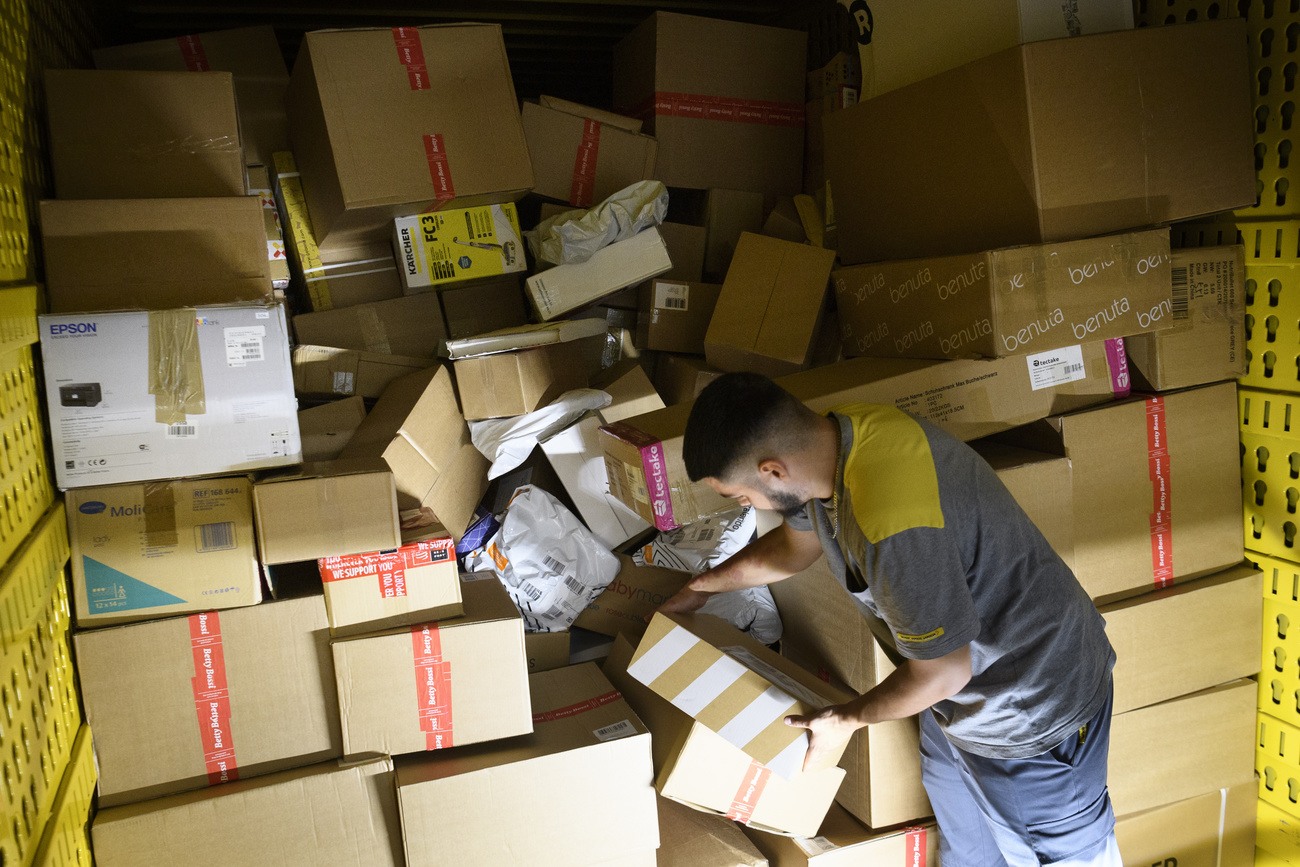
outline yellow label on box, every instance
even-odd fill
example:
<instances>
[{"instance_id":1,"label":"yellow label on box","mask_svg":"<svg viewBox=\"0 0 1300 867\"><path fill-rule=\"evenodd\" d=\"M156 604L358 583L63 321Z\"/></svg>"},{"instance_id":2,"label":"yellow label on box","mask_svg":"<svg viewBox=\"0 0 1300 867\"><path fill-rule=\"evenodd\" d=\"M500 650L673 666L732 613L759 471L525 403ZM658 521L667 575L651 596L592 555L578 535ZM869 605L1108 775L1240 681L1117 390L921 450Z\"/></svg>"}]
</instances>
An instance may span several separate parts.
<instances>
[{"instance_id":1,"label":"yellow label on box","mask_svg":"<svg viewBox=\"0 0 1300 867\"><path fill-rule=\"evenodd\" d=\"M395 222L396 250L405 286L409 289L438 286L525 270L525 262L517 213L514 204L507 203L459 210L441 211L399 218Z\"/></svg>"}]
</instances>

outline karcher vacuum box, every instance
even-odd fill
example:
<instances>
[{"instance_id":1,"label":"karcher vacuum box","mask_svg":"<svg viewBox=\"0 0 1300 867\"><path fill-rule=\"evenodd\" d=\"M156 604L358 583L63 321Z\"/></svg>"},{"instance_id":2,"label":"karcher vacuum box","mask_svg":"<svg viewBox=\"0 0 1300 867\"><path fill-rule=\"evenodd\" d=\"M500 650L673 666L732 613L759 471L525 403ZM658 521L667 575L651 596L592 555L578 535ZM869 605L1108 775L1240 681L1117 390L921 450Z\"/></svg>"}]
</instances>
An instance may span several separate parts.
<instances>
[{"instance_id":1,"label":"karcher vacuum box","mask_svg":"<svg viewBox=\"0 0 1300 867\"><path fill-rule=\"evenodd\" d=\"M443 289L477 279L490 279L527 270L523 242L516 209L512 202L396 217L392 229L393 252L397 260L405 294L413 294Z\"/></svg>"},{"instance_id":2,"label":"karcher vacuum box","mask_svg":"<svg viewBox=\"0 0 1300 867\"><path fill-rule=\"evenodd\" d=\"M397 789L408 863L491 867L515 863L539 867L595 867L625 856L658 848L659 842L649 731L593 662L530 675L524 695L531 695L532 733L458 749L453 752L404 757L397 762ZM528 821L514 821L502 811L526 811Z\"/></svg>"},{"instance_id":3,"label":"karcher vacuum box","mask_svg":"<svg viewBox=\"0 0 1300 867\"><path fill-rule=\"evenodd\" d=\"M837 805L833 805L815 837L793 837L768 833L750 828L745 833L758 849L768 857L769 863L778 867L831 867L856 864L882 864L922 867L938 863L939 829L933 821L907 827L875 829L866 826Z\"/></svg>"},{"instance_id":4,"label":"karcher vacuum box","mask_svg":"<svg viewBox=\"0 0 1300 867\"><path fill-rule=\"evenodd\" d=\"M73 637L87 721L93 726L100 805L113 806L340 757L343 751L324 600L318 595L75 633Z\"/></svg>"},{"instance_id":5,"label":"karcher vacuum box","mask_svg":"<svg viewBox=\"0 0 1300 867\"><path fill-rule=\"evenodd\" d=\"M454 542L445 535L437 534L429 538L411 540L394 549L322 558L318 561L332 635L338 637L458 616L464 612Z\"/></svg>"},{"instance_id":6,"label":"karcher vacuum box","mask_svg":"<svg viewBox=\"0 0 1300 867\"><path fill-rule=\"evenodd\" d=\"M585 107L577 106L563 110L528 102L522 106L522 122L536 179L533 193L566 202L574 208L590 208L630 185L653 178L658 145L654 138L604 123L594 114L581 113Z\"/></svg>"},{"instance_id":7,"label":"karcher vacuum box","mask_svg":"<svg viewBox=\"0 0 1300 867\"><path fill-rule=\"evenodd\" d=\"M308 867L326 864L353 867L402 867L401 832L393 780L392 760L387 757L368 757L361 763L330 762L127 806L99 810L91 830L96 862L107 867L153 864L221 865L231 867L260 867L270 863Z\"/></svg>"},{"instance_id":8,"label":"karcher vacuum box","mask_svg":"<svg viewBox=\"0 0 1300 867\"><path fill-rule=\"evenodd\" d=\"M76 624L83 628L213 609L254 605L262 600L260 573L253 533L251 485L246 477L179 480L69 490L66 495Z\"/></svg>"},{"instance_id":9,"label":"karcher vacuum box","mask_svg":"<svg viewBox=\"0 0 1300 867\"><path fill-rule=\"evenodd\" d=\"M55 472L61 488L238 472L298 463L301 452L289 356L289 343L283 306L249 305L39 317Z\"/></svg>"},{"instance_id":10,"label":"karcher vacuum box","mask_svg":"<svg viewBox=\"0 0 1300 867\"><path fill-rule=\"evenodd\" d=\"M1254 783L1243 783L1145 811L1118 816L1114 830L1125 867L1150 867L1157 864L1172 867L1253 867L1255 860L1255 840L1257 793Z\"/></svg>"}]
</instances>

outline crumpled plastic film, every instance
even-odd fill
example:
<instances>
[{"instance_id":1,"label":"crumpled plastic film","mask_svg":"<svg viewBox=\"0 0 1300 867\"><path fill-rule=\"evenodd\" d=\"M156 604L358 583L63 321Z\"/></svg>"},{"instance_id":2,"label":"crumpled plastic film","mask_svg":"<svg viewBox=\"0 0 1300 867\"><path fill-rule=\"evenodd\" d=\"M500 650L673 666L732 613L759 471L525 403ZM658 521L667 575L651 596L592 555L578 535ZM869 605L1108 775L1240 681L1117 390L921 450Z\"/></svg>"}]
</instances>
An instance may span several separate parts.
<instances>
[{"instance_id":1,"label":"crumpled plastic film","mask_svg":"<svg viewBox=\"0 0 1300 867\"><path fill-rule=\"evenodd\" d=\"M500 419L492 419L469 422L471 442L492 464L487 474L490 481L522 465L536 445L575 423L589 411L602 409L610 404L612 399L608 393L593 389L575 389L563 394L550 404L525 415Z\"/></svg>"},{"instance_id":2,"label":"crumpled plastic film","mask_svg":"<svg viewBox=\"0 0 1300 867\"><path fill-rule=\"evenodd\" d=\"M619 191L588 211L574 210L560 213L543 221L536 227L523 233L540 268L544 264L575 264L584 262L605 246L631 237L644 229L662 224L667 212L668 194L664 183L657 181L641 181Z\"/></svg>"}]
</instances>

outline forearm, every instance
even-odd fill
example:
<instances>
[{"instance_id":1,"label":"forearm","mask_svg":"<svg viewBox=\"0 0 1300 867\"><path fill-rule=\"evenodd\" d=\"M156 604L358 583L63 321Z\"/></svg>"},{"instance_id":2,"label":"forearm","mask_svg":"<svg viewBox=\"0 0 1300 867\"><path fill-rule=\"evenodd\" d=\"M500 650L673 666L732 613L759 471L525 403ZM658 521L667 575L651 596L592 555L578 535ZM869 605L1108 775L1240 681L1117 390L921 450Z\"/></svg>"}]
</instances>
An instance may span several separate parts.
<instances>
[{"instance_id":1,"label":"forearm","mask_svg":"<svg viewBox=\"0 0 1300 867\"><path fill-rule=\"evenodd\" d=\"M759 538L716 567L694 578L687 586L693 590L706 593L719 593L770 584L785 579L806 569L821 555L820 546L813 535L791 530L783 525Z\"/></svg>"},{"instance_id":2,"label":"forearm","mask_svg":"<svg viewBox=\"0 0 1300 867\"><path fill-rule=\"evenodd\" d=\"M910 717L955 694L968 681L969 676L936 677L922 671L914 662L909 660L896 669L875 687L842 707L844 713L860 726Z\"/></svg>"}]
</instances>

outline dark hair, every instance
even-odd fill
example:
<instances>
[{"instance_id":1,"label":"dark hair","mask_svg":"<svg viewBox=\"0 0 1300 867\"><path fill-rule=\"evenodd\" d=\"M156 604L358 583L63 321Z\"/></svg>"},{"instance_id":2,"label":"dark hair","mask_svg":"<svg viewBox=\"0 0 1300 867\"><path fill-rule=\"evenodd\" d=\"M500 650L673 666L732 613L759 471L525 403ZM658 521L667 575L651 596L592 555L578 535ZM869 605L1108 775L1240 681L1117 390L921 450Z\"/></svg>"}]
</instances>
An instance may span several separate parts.
<instances>
[{"instance_id":1,"label":"dark hair","mask_svg":"<svg viewBox=\"0 0 1300 867\"><path fill-rule=\"evenodd\" d=\"M709 477L721 480L729 478L742 460L762 446L773 447L782 438L782 429L808 411L792 395L765 376L755 373L741 372L724 374L705 387L695 402L688 418L683 441L683 456L688 475L693 482Z\"/></svg>"}]
</instances>

